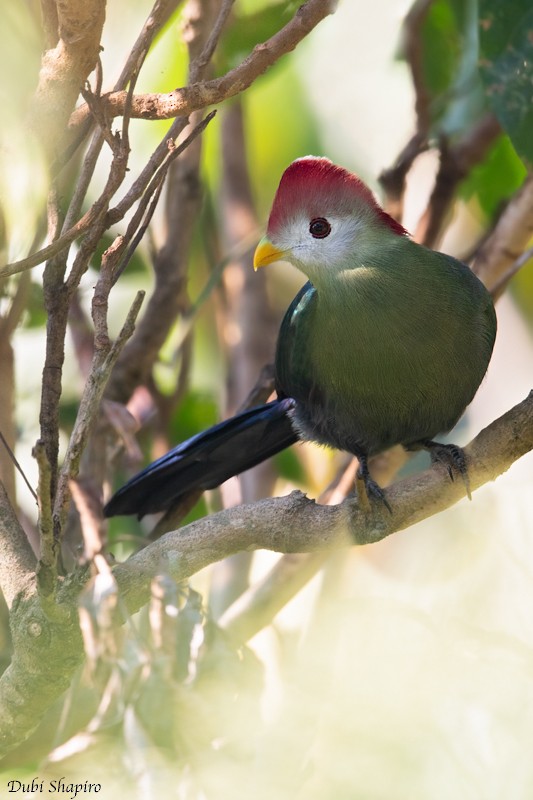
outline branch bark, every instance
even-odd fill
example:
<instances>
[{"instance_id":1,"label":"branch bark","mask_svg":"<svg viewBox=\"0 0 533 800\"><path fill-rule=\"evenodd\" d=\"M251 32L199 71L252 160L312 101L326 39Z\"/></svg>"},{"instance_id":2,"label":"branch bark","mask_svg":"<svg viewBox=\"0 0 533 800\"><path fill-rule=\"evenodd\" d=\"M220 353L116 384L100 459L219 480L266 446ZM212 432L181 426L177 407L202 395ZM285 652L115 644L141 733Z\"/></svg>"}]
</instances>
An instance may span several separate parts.
<instances>
[{"instance_id":1,"label":"branch bark","mask_svg":"<svg viewBox=\"0 0 533 800\"><path fill-rule=\"evenodd\" d=\"M308 35L319 22L334 11L337 4L336 0L307 0L298 10L292 20L277 33L265 42L257 45L252 52L243 62L220 78L194 83L167 93L135 95L132 99L131 116L135 118L150 119L168 119L189 114L232 97L248 88L251 84L280 58L295 48L300 41ZM103 110L109 119L123 114L126 106L127 92L121 91L102 96ZM72 114L70 122L71 130L83 124L89 113L88 107L84 104Z\"/></svg>"},{"instance_id":2,"label":"branch bark","mask_svg":"<svg viewBox=\"0 0 533 800\"><path fill-rule=\"evenodd\" d=\"M199 173L202 148L201 140L198 136L169 168L165 209L166 239L154 258L155 286L135 335L126 347L114 370L107 392L108 397L124 403L128 401L135 388L148 380L158 354L178 316L187 312L190 306L187 290L187 270L189 253L196 221L200 212L202 196ZM189 3L187 23L190 33L188 37L188 46L191 63L191 71L200 76L206 65L204 50L217 10L216 4L212 2L197 7L197 3ZM196 68L197 58L203 58L202 65ZM195 116L191 134L194 130L194 123L201 124Z\"/></svg>"},{"instance_id":3,"label":"branch bark","mask_svg":"<svg viewBox=\"0 0 533 800\"><path fill-rule=\"evenodd\" d=\"M50 41L51 26L56 23L59 36L56 46L44 52L30 122L32 128L39 139L50 161L54 160L62 150L68 121L82 86L98 61L101 35L105 17L105 0L66 0L60 3L44 6L54 18L43 21Z\"/></svg>"},{"instance_id":4,"label":"branch bark","mask_svg":"<svg viewBox=\"0 0 533 800\"><path fill-rule=\"evenodd\" d=\"M272 311L267 293L267 276L252 271L253 249L249 247L229 261L222 275L223 298L217 315L220 337L228 351L227 396L225 418L235 414L239 404L253 385L263 365L268 362L274 352L279 320ZM246 155L245 121L241 101L236 99L224 112L221 131L222 169L220 208L223 253L233 253L242 248L242 242L253 242L257 238L258 222L255 210ZM248 587L250 569L253 557L253 553L240 553L216 566L211 575L209 606L213 616L216 620ZM270 495L276 478L271 461L267 460L241 475L237 481L231 483L229 505L251 502ZM222 491L222 498L226 505L228 492Z\"/></svg>"},{"instance_id":5,"label":"branch bark","mask_svg":"<svg viewBox=\"0 0 533 800\"><path fill-rule=\"evenodd\" d=\"M74 671L83 659L83 646L78 622L77 605L78 586L72 583L58 598L57 619L52 622L44 613L33 580L12 600L10 618L14 652L11 663L0 679L0 705L2 712L0 719L0 758L24 741L37 727L44 714L69 686Z\"/></svg>"},{"instance_id":6,"label":"branch bark","mask_svg":"<svg viewBox=\"0 0 533 800\"><path fill-rule=\"evenodd\" d=\"M529 243L533 233L533 174L529 174L520 189L513 197L501 215L492 234L488 237L477 255L472 269L491 291L498 287L498 296L504 288L506 275L510 272L514 275L513 268L515 263Z\"/></svg>"},{"instance_id":7,"label":"branch bark","mask_svg":"<svg viewBox=\"0 0 533 800\"><path fill-rule=\"evenodd\" d=\"M466 495L462 481L450 482L446 469L436 466L418 475L397 483L387 490L387 498L393 510L392 516L383 508L373 508L368 514L361 510L352 497L336 506L319 506L300 492L294 492L286 497L263 500L257 503L225 510L166 535L115 568L114 574L126 606L132 613L148 600L151 580L161 569L181 581L206 566L234 553L261 548L284 553L318 552L354 544L361 545L373 543L450 507ZM467 459L471 489L476 489L506 471L512 463L533 448L533 391L527 398L482 431L465 449Z\"/></svg>"},{"instance_id":8,"label":"branch bark","mask_svg":"<svg viewBox=\"0 0 533 800\"><path fill-rule=\"evenodd\" d=\"M470 172L474 166L483 160L501 132L500 124L493 114L487 113L455 144L450 147L446 141L442 141L440 147L440 164L432 194L426 210L421 218L414 236L416 241L432 248L439 240L445 220L450 208L459 184Z\"/></svg>"},{"instance_id":9,"label":"branch bark","mask_svg":"<svg viewBox=\"0 0 533 800\"><path fill-rule=\"evenodd\" d=\"M24 590L34 575L36 567L36 559L25 533L16 516L4 486L0 482L0 538L2 542L2 557L0 561L0 588L8 606L11 606L18 593Z\"/></svg>"},{"instance_id":10,"label":"branch bark","mask_svg":"<svg viewBox=\"0 0 533 800\"><path fill-rule=\"evenodd\" d=\"M255 504L228 509L168 534L113 569L124 611L133 613L149 600L151 580L163 571L177 580L184 580L204 567L236 552L264 548L284 553L321 553L353 545L371 544L445 509L464 497L463 482L450 482L445 468L433 468L396 484L386 492L394 513L378 508L368 513L361 509L352 497L335 506L320 506L297 491L286 497L264 500ZM12 663L0 680L0 757L26 738L35 728L46 709L66 688L83 655L83 646L77 618L77 597L87 576L73 576L65 580L57 595L61 621L46 619L31 577L36 562L5 497L0 494L0 525L10 537L16 534L12 549L13 559L0 564L0 577L10 599L15 654ZM476 489L508 469L512 463L533 448L533 395L532 391L527 398L482 431L466 448L471 488ZM10 583L9 571L15 572L19 580Z\"/></svg>"}]
</instances>

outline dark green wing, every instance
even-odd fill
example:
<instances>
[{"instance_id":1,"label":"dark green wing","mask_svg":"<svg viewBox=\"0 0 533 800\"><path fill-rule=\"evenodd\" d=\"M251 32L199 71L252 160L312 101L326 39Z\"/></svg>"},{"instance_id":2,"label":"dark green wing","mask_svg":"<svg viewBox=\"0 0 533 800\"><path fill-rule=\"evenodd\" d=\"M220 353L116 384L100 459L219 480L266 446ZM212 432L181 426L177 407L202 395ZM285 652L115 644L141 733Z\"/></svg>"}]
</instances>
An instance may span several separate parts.
<instances>
[{"instance_id":1,"label":"dark green wing","mask_svg":"<svg viewBox=\"0 0 533 800\"><path fill-rule=\"evenodd\" d=\"M278 338L275 363L276 371L276 388L280 396L287 396L302 400L308 400L312 395L314 390L313 367L310 349L310 331L312 327L317 298L316 291L310 282L307 282L293 299L283 319Z\"/></svg>"}]
</instances>

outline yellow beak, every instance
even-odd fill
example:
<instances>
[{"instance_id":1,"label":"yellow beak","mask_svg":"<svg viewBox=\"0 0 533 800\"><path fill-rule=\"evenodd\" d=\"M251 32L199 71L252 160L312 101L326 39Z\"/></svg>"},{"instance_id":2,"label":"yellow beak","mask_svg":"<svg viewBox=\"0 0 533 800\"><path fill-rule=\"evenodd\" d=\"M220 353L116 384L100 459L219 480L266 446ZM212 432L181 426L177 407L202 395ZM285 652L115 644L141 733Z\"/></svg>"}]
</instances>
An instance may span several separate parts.
<instances>
[{"instance_id":1,"label":"yellow beak","mask_svg":"<svg viewBox=\"0 0 533 800\"><path fill-rule=\"evenodd\" d=\"M256 248L253 261L254 271L273 262L284 258L284 253L274 246L267 237L263 237Z\"/></svg>"}]
</instances>

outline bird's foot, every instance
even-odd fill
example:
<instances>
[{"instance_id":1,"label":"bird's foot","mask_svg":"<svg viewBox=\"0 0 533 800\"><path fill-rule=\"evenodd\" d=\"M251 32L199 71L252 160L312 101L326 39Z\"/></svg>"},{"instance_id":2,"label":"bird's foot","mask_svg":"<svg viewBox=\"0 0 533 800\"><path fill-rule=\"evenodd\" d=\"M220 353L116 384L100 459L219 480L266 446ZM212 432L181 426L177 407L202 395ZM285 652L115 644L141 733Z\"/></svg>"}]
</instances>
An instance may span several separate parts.
<instances>
[{"instance_id":1,"label":"bird's foot","mask_svg":"<svg viewBox=\"0 0 533 800\"><path fill-rule=\"evenodd\" d=\"M464 483L468 498L471 500L471 495L470 484L465 455L463 449L453 444L445 444L429 440L424 440L419 444L430 452L431 463L440 463L445 465L451 480L454 481L454 470L460 475Z\"/></svg>"},{"instance_id":2,"label":"bird's foot","mask_svg":"<svg viewBox=\"0 0 533 800\"><path fill-rule=\"evenodd\" d=\"M384 491L377 482L372 479L370 475L366 458L359 456L359 466L356 477L359 498L361 506L368 512L371 508L370 504L373 500L381 503L386 507L390 514L393 514L392 509L387 499ZM363 492L360 490L364 487L365 496L363 500Z\"/></svg>"}]
</instances>

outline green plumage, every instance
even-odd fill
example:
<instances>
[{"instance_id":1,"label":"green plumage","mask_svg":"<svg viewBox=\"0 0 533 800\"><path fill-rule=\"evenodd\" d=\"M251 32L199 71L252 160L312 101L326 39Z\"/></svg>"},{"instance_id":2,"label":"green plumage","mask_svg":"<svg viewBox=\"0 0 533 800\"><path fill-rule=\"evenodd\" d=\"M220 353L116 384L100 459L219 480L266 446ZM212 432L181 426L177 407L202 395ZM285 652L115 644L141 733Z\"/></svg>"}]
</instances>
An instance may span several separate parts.
<instances>
[{"instance_id":1,"label":"green plumage","mask_svg":"<svg viewBox=\"0 0 533 800\"><path fill-rule=\"evenodd\" d=\"M459 447L433 442L433 437L452 428L474 396L489 364L496 332L496 318L490 294L464 263L411 242L402 226L379 207L368 188L357 177L326 159L309 157L292 162L283 175L271 211L266 238L259 244L253 261L256 268L281 258L292 263L310 279L287 310L278 339L276 361L278 400L246 411L184 442L130 480L107 504L105 514L146 513L169 508L187 498L191 492L213 487L304 437L357 455L360 463L359 472L369 495L389 505L383 491L369 476L367 458L393 445L428 448L433 458L460 472L469 491L465 458Z\"/></svg>"},{"instance_id":2,"label":"green plumage","mask_svg":"<svg viewBox=\"0 0 533 800\"><path fill-rule=\"evenodd\" d=\"M371 455L399 443L408 446L451 429L473 397L488 367L496 331L496 318L489 293L467 267L451 257L428 250L385 228L381 233L381 243L357 262L357 251L352 265L340 270L325 270L326 278L317 287L307 284L290 306L282 325L277 347L276 364L279 391L299 401L293 419L300 433L306 438L359 454Z\"/></svg>"},{"instance_id":3,"label":"green plumage","mask_svg":"<svg viewBox=\"0 0 533 800\"><path fill-rule=\"evenodd\" d=\"M452 428L474 396L488 367L496 334L496 319L491 297L468 267L455 259L412 242L401 225L381 209L366 186L356 176L324 159L309 157L295 161L285 170L275 197L265 238L256 249L256 267L280 258L293 263L310 281L293 301L282 324L277 347L276 364L278 393L296 400L290 419L300 437L352 452L360 459L360 473L369 494L387 503L383 492L369 475L367 458L399 443L407 448L426 447L434 459L461 473L469 492L465 456L455 445L441 445L432 438Z\"/></svg>"}]
</instances>

